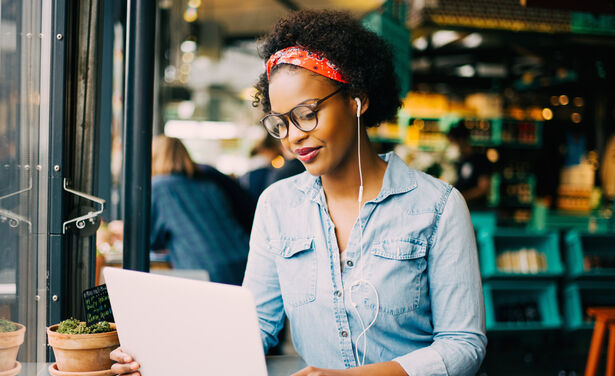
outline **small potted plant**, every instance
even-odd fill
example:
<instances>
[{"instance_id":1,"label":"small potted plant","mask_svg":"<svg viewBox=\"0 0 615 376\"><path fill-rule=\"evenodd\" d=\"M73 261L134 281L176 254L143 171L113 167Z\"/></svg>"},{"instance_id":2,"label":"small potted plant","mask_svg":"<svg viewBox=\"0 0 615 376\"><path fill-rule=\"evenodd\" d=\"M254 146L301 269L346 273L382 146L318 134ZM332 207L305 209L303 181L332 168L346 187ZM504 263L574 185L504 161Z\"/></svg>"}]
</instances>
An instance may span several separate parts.
<instances>
[{"instance_id":1,"label":"small potted plant","mask_svg":"<svg viewBox=\"0 0 615 376\"><path fill-rule=\"evenodd\" d=\"M22 325L5 319L0 319L0 374L8 376L17 375L21 369L21 364L16 360L20 345L24 342L24 337L26 328Z\"/></svg>"},{"instance_id":2,"label":"small potted plant","mask_svg":"<svg viewBox=\"0 0 615 376\"><path fill-rule=\"evenodd\" d=\"M49 367L50 374L59 376L72 375L75 371L82 375L112 375L110 370L112 363L109 353L119 346L119 340L115 324L103 321L90 326L75 319L68 319L50 327L47 330L49 344L53 347L56 362Z\"/></svg>"}]
</instances>

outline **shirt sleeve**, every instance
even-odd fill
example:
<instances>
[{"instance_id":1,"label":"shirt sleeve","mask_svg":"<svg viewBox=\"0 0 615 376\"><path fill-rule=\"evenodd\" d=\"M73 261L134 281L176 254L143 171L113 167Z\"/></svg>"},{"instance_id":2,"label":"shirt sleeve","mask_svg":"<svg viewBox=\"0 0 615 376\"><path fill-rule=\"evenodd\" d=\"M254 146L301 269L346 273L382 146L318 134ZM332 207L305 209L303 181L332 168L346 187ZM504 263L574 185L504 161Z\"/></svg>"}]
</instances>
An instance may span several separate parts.
<instances>
[{"instance_id":1,"label":"shirt sleeve","mask_svg":"<svg viewBox=\"0 0 615 376\"><path fill-rule=\"evenodd\" d=\"M275 254L270 250L266 228L265 224L275 222L275 217L271 214L271 209L264 193L258 202L250 240L250 248L243 286L248 288L252 293L255 299L257 313L262 342L265 353L278 343L277 335L283 326L285 317L283 303L275 261Z\"/></svg>"},{"instance_id":2,"label":"shirt sleeve","mask_svg":"<svg viewBox=\"0 0 615 376\"><path fill-rule=\"evenodd\" d=\"M485 355L487 341L485 327L484 303L478 261L476 242L468 210L464 200L459 191L453 188L446 203L436 228L435 239L428 255L428 276L434 332L433 342L430 346L415 351L395 359L410 376L437 375L475 375Z\"/></svg>"}]
</instances>

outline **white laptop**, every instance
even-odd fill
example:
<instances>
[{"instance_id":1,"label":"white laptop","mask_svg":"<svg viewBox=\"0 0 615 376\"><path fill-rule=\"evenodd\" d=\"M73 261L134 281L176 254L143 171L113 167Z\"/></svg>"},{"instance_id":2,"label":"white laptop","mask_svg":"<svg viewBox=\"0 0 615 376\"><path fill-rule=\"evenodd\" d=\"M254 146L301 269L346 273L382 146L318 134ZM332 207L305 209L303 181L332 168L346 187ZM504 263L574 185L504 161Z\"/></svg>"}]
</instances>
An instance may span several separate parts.
<instances>
[{"instance_id":1,"label":"white laptop","mask_svg":"<svg viewBox=\"0 0 615 376\"><path fill-rule=\"evenodd\" d=\"M121 345L124 351L130 354L140 363L142 376L195 375L238 376L266 376L267 372L264 353L259 332L254 300L250 292L242 287L151 274L114 268L105 268L103 272L108 291Z\"/></svg>"}]
</instances>

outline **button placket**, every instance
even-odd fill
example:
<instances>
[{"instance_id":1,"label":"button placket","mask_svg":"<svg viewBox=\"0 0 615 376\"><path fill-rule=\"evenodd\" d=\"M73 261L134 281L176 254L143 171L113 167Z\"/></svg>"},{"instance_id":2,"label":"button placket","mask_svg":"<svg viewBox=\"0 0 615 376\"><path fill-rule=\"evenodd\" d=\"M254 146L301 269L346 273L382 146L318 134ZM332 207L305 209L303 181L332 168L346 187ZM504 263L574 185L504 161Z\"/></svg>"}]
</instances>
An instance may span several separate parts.
<instances>
[{"instance_id":1,"label":"button placket","mask_svg":"<svg viewBox=\"0 0 615 376\"><path fill-rule=\"evenodd\" d=\"M345 365L348 367L356 366L352 346L352 342L347 315L347 311L344 300L343 282L346 268L339 268L340 262L339 256L335 258L335 253L339 254L339 249L337 245L337 239L335 233L335 226L330 216L327 206L322 204L321 209L322 220L326 223L326 240L328 249L330 250L329 255L332 263L337 262L337 267L333 267L334 279L334 284L332 294L334 309L337 315L338 333L340 340L340 350L343 355ZM354 267L354 262L350 260L350 265ZM349 265L347 261L344 261L344 266Z\"/></svg>"}]
</instances>

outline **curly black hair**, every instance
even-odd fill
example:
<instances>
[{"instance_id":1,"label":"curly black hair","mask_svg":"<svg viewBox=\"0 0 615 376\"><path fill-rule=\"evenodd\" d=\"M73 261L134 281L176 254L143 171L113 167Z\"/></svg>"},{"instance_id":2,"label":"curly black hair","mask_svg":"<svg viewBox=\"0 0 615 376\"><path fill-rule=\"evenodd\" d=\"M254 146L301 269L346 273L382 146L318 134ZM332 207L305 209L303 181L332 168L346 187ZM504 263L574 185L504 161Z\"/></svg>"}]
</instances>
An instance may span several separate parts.
<instances>
[{"instance_id":1,"label":"curly black hair","mask_svg":"<svg viewBox=\"0 0 615 376\"><path fill-rule=\"evenodd\" d=\"M349 81L346 85L346 93L352 96L365 95L369 98L369 106L363 117L364 124L369 127L394 118L401 103L398 95L399 89L392 62L392 52L384 40L374 33L364 28L359 21L353 18L346 12L327 10L302 10L292 13L278 21L271 32L260 40L260 55L266 61L276 52L289 46L298 46L321 53L335 64L341 71L345 79ZM253 106L261 105L265 114L271 110L268 91L269 81L265 71L255 85L257 92L254 98ZM338 86L338 81L331 81Z\"/></svg>"}]
</instances>

